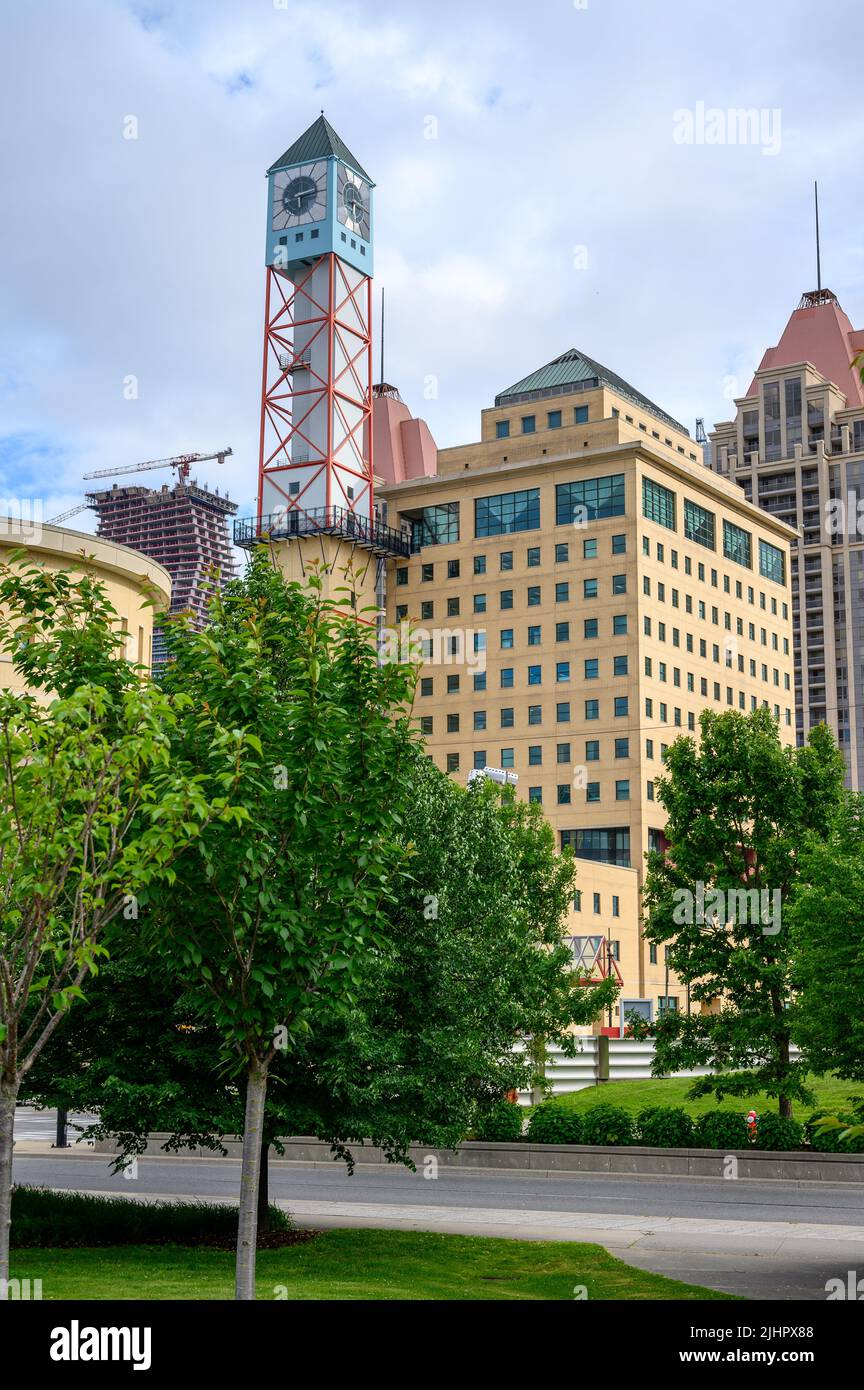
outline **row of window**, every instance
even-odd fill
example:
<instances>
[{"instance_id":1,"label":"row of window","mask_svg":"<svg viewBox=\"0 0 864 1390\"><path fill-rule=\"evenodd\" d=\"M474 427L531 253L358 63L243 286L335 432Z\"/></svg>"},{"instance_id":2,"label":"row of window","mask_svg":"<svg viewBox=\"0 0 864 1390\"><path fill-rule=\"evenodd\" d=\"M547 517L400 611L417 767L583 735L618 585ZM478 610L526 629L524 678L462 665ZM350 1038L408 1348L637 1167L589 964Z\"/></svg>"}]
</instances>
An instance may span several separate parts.
<instances>
[{"instance_id":1,"label":"row of window","mask_svg":"<svg viewBox=\"0 0 864 1390\"><path fill-rule=\"evenodd\" d=\"M682 710L674 706L672 719L670 722L667 702L658 701L659 722L663 724L671 722L675 727L682 727ZM715 681L709 697L709 681L704 677L700 679L699 693L703 698L710 698L719 703L723 698L721 683ZM629 696L614 696L612 703L612 711L615 718L626 718L629 713ZM584 700L584 720L589 721L599 720L601 716L600 699ZM571 722L571 701L556 702L556 723ZM528 725L539 725L543 723L542 705L528 705L527 710ZM459 674L451 674L446 676L446 694L459 694L461 686ZM428 697L434 695L434 677L420 677L420 697ZM474 691L487 690L486 673L474 673ZM529 667L529 685L540 685L539 667ZM654 716L654 697L645 697L645 716L651 720ZM727 685L725 693L726 705L733 706L736 702L733 687ZM747 709L747 698L744 691L739 690L737 696L738 709ZM695 729L695 716L691 711L687 716L687 727L691 730ZM786 725L792 725L791 708L785 708L784 715ZM750 709L755 710L760 703L755 695L750 695ZM780 704L773 704L774 714L778 721L781 717ZM769 702L764 699L760 702L763 708L770 708ZM690 682L690 672L688 676L688 690L695 693ZM532 678L531 672L537 672L536 677ZM680 680L672 684L680 684Z\"/></svg>"},{"instance_id":2,"label":"row of window","mask_svg":"<svg viewBox=\"0 0 864 1390\"><path fill-rule=\"evenodd\" d=\"M673 531L677 530L676 508L677 500L675 493L661 484L644 476L642 482L643 516L655 523ZM716 516L707 509L685 498L684 503L684 537L711 550L716 549ZM723 538L722 544L724 557L748 569L753 567L752 533L724 518L722 530ZM780 584L785 584L785 558L782 550L760 538L758 547L759 559L759 574Z\"/></svg>"},{"instance_id":3,"label":"row of window","mask_svg":"<svg viewBox=\"0 0 864 1390\"><path fill-rule=\"evenodd\" d=\"M599 542L596 537L583 539L582 548L583 559L599 558ZM554 545L555 564L568 563L570 559L570 543L560 542ZM611 551L613 555L627 553L627 535L622 533L611 536ZM502 573L514 570L514 551L508 550L499 552L499 569ZM541 563L541 546L526 547L526 567L539 567ZM487 554L474 554L473 559L473 574L478 575L487 574ZM421 579L426 583L435 579L435 566L433 562L421 565ZM447 561L447 578L460 578L461 567L459 559ZM396 572L396 585L408 585L409 567L399 567ZM443 510L440 508L426 508L425 512ZM415 536L421 523L415 522ZM457 534L453 539L459 539Z\"/></svg>"},{"instance_id":4,"label":"row of window","mask_svg":"<svg viewBox=\"0 0 864 1390\"><path fill-rule=\"evenodd\" d=\"M547 410L546 419L546 429L560 429L563 424L563 413L561 409ZM537 429L537 418L535 413L520 417L521 434L534 434ZM589 409L587 405L573 407L573 424L588 423L589 417ZM496 438L500 439L509 438L511 433L511 420L503 419L496 422Z\"/></svg>"},{"instance_id":5,"label":"row of window","mask_svg":"<svg viewBox=\"0 0 864 1390\"><path fill-rule=\"evenodd\" d=\"M582 913L583 907L583 895L581 890L576 890L573 899L573 911ZM593 891L592 898L592 910L595 915L600 915L602 910L601 905L601 894ZM620 917L620 900L619 895L612 894L611 899L611 916ZM613 940L610 944L610 954L614 960L620 959L620 943ZM586 939L574 938L575 943Z\"/></svg>"}]
</instances>

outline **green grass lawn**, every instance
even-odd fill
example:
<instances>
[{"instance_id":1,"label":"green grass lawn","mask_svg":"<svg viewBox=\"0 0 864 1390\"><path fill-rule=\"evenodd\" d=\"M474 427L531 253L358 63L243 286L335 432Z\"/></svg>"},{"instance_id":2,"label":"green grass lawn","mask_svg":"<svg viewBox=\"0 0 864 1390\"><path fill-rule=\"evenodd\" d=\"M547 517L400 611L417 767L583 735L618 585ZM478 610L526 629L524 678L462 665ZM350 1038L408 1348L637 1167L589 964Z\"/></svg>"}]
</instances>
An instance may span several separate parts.
<instances>
[{"instance_id":1,"label":"green grass lawn","mask_svg":"<svg viewBox=\"0 0 864 1390\"><path fill-rule=\"evenodd\" d=\"M670 1078L629 1081L613 1081L555 1097L563 1104L581 1111L599 1103L615 1104L633 1115L651 1106L674 1106L683 1108L694 1117L717 1108L745 1113L751 1108L757 1111L777 1111L777 1100L755 1091L747 1097L726 1097L719 1105L712 1095L696 1100L687 1100L687 1093L693 1082L686 1078ZM846 1109L849 1094L864 1093L862 1085L829 1077L811 1081L811 1086L816 1095L816 1106L793 1103L794 1118L804 1122L815 1109Z\"/></svg>"},{"instance_id":2,"label":"green grass lawn","mask_svg":"<svg viewBox=\"0 0 864 1390\"><path fill-rule=\"evenodd\" d=\"M575 1286L586 1286L590 1300L721 1300L728 1296L629 1267L596 1245L561 1242L535 1242L427 1233L373 1230L334 1230L306 1243L258 1253L257 1294L258 1300L411 1300L481 1301L492 1300L573 1300ZM90 1249L33 1249L12 1251L12 1277L42 1279L42 1299L221 1300L233 1298L233 1253L206 1248L133 1246Z\"/></svg>"}]
</instances>

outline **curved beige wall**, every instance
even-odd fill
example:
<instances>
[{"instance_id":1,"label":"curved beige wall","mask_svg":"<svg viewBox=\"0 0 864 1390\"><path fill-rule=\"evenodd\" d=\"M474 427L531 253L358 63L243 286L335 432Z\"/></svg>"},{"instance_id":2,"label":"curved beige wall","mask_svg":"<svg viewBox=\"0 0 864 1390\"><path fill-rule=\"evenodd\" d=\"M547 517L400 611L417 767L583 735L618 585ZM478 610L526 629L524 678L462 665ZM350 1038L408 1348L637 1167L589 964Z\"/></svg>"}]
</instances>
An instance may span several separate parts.
<instances>
[{"instance_id":1,"label":"curved beige wall","mask_svg":"<svg viewBox=\"0 0 864 1390\"><path fill-rule=\"evenodd\" d=\"M127 655L129 659L149 666L151 662L154 608L145 604L149 592L156 602L156 611L169 605L171 590L170 575L161 565L132 549L85 533L39 522L0 517L0 563L6 563L11 550L25 549L28 553L21 563L26 566L35 562L55 571L68 570L80 575L86 572L103 582L108 599L116 611L127 633ZM23 688L23 683L15 672L8 654L0 652L0 685L6 688Z\"/></svg>"}]
</instances>

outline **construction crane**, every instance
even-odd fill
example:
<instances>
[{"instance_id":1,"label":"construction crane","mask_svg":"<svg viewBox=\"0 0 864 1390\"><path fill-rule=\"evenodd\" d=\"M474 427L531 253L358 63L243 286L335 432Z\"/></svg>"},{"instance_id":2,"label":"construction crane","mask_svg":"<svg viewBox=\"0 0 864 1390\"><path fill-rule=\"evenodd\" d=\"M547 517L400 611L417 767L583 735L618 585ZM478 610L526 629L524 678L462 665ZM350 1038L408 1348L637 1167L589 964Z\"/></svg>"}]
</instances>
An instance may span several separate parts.
<instances>
[{"instance_id":1,"label":"construction crane","mask_svg":"<svg viewBox=\"0 0 864 1390\"><path fill-rule=\"evenodd\" d=\"M145 462L120 468L112 468L94 471L83 475L85 480L171 467L177 469L179 481L185 482L189 475L191 464L216 459L221 465L225 458L233 454L233 449L229 447L222 450L209 453L194 453Z\"/></svg>"},{"instance_id":2,"label":"construction crane","mask_svg":"<svg viewBox=\"0 0 864 1390\"><path fill-rule=\"evenodd\" d=\"M229 447L224 449L209 453L194 452L179 456L143 462L135 465L92 471L83 475L85 480L116 476L169 467L177 469L178 481L184 482L189 478L191 464L216 459L221 466L225 458L233 454L233 449ZM56 525L63 523L87 508L91 504L85 501L49 520L47 524Z\"/></svg>"}]
</instances>

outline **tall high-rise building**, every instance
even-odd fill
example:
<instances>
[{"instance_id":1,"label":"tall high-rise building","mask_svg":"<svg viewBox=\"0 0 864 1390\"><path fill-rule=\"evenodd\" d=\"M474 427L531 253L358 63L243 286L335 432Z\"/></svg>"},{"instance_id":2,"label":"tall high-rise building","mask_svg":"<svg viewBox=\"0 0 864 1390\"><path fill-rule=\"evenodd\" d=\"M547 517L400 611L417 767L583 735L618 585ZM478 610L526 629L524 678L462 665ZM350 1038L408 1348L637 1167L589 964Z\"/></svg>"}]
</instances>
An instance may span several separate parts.
<instances>
[{"instance_id":1,"label":"tall high-rise building","mask_svg":"<svg viewBox=\"0 0 864 1390\"><path fill-rule=\"evenodd\" d=\"M400 647L411 623L424 660L415 710L429 752L440 768L466 784L472 771L490 766L518 776L517 796L541 804L561 846L571 846L579 862L578 888L570 923L576 958L589 964L605 938L624 984L613 1027L632 1010L650 1018L664 1008L687 1009L689 1001L659 951L642 937L640 896L646 850L663 845L664 816L655 791L667 746L682 733L697 732L701 710L770 708L788 745L795 735L789 527L747 502L741 490L703 465L701 449L682 426L620 377L573 349L504 390L482 414L480 441L438 451L437 472L378 487L389 525L412 533L411 557L396 563L387 583L387 638Z\"/></svg>"},{"instance_id":2,"label":"tall high-rise building","mask_svg":"<svg viewBox=\"0 0 864 1390\"><path fill-rule=\"evenodd\" d=\"M238 506L223 495L192 482L179 481L174 485L153 489L141 486L117 486L87 495L87 501L97 512L99 537L133 548L161 564L171 576L171 613L188 612L197 626L203 625L214 575L223 583L234 576L236 568L228 530L228 518L235 514ZM164 636L157 624L153 632L153 666L156 670L166 659Z\"/></svg>"},{"instance_id":3,"label":"tall high-rise building","mask_svg":"<svg viewBox=\"0 0 864 1390\"><path fill-rule=\"evenodd\" d=\"M864 387L852 360L864 350L864 330L855 330L831 290L821 289L804 295L776 345L766 351L746 395L735 400L736 418L714 426L712 468L734 481L749 499L796 530L791 567L795 646L796 725L799 744L814 725L825 721L834 732L846 759L849 786L864 790L864 445Z\"/></svg>"}]
</instances>

